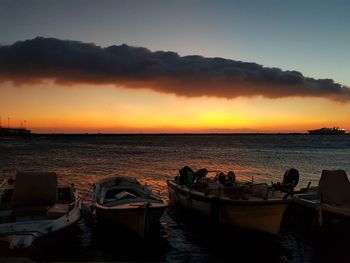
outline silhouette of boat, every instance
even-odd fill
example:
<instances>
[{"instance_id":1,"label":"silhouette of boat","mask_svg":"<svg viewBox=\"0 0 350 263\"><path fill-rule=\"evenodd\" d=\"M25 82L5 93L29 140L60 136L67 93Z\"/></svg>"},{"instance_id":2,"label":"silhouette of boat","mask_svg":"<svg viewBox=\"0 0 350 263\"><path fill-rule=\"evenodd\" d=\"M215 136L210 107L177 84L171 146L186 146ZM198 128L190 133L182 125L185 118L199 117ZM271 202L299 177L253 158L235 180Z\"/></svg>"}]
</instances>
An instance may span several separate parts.
<instances>
[{"instance_id":1,"label":"silhouette of boat","mask_svg":"<svg viewBox=\"0 0 350 263\"><path fill-rule=\"evenodd\" d=\"M338 127L334 127L332 128L324 128L313 130L311 130L307 131L311 134L320 135L336 135L345 134L346 130Z\"/></svg>"}]
</instances>

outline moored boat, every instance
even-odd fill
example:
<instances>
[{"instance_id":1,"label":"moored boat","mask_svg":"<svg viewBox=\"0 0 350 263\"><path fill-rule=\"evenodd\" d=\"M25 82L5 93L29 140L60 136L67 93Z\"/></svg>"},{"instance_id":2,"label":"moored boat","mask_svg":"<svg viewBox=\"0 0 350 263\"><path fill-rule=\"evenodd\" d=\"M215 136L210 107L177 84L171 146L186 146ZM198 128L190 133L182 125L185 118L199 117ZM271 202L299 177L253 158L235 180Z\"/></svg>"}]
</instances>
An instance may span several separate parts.
<instances>
[{"instance_id":1,"label":"moored boat","mask_svg":"<svg viewBox=\"0 0 350 263\"><path fill-rule=\"evenodd\" d=\"M309 212L310 218L309 222L313 222L315 224L320 226L328 224L350 224L350 183L345 171L343 170L323 170L317 188L311 191L294 195L294 203L299 207Z\"/></svg>"},{"instance_id":2,"label":"moored boat","mask_svg":"<svg viewBox=\"0 0 350 263\"><path fill-rule=\"evenodd\" d=\"M217 180L206 179L194 180L194 183L183 183L179 177L174 180L167 180L169 191L170 204L182 207L189 211L211 219L211 220L220 225L230 227L237 227L265 232L272 234L278 234L286 207L291 202L291 198L286 198L288 194L275 189L264 183L239 183L229 179L230 175L235 173L229 172L227 176L228 183L224 180L220 180L220 174L223 179L223 173L218 173Z\"/></svg>"},{"instance_id":3,"label":"moored boat","mask_svg":"<svg viewBox=\"0 0 350 263\"><path fill-rule=\"evenodd\" d=\"M100 180L95 183L92 199L93 203L93 209L96 210L98 224L110 226L120 229L126 230L141 238L145 238L153 227L158 224L161 217L167 206L167 202L159 196L155 194L147 187L142 185L135 179L127 177L111 177Z\"/></svg>"},{"instance_id":4,"label":"moored boat","mask_svg":"<svg viewBox=\"0 0 350 263\"><path fill-rule=\"evenodd\" d=\"M0 243L4 243L7 248L12 249L24 249L32 247L38 239L48 236L74 225L79 221L80 217L81 200L78 192L73 185L65 187L58 187L56 173L31 172L18 172L14 179L5 180L0 187Z\"/></svg>"}]
</instances>

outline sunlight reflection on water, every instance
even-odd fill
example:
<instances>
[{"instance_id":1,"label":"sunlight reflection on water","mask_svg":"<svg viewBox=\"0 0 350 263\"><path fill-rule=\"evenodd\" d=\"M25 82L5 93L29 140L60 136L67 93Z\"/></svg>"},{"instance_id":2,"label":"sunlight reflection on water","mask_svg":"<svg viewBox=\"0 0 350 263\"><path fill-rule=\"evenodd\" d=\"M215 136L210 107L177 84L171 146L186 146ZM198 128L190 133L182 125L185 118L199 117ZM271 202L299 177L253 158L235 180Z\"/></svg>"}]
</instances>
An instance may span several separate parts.
<instances>
[{"instance_id":1,"label":"sunlight reflection on water","mask_svg":"<svg viewBox=\"0 0 350 263\"><path fill-rule=\"evenodd\" d=\"M13 174L15 170L46 170L55 171L59 176L60 182L65 183L73 182L84 191L88 189L93 182L100 178L108 176L125 175L135 177L147 183L157 191L166 192L165 180L176 175L181 167L188 165L194 169L205 168L209 170L235 171L239 180L251 180L253 175L255 181L263 181L267 182L281 180L284 171L292 166L300 170L301 178L300 186L305 186L309 180L316 184L323 169L345 169L349 174L350 168L350 136L304 136L282 135L277 136L265 135L230 135L212 136L208 135L196 136L187 135L183 136L134 136L78 136L34 137L26 139L1 140L1 176Z\"/></svg>"},{"instance_id":2,"label":"sunlight reflection on water","mask_svg":"<svg viewBox=\"0 0 350 263\"><path fill-rule=\"evenodd\" d=\"M292 167L297 168L301 175L299 187L305 187L310 180L313 185L317 185L322 169L343 169L350 175L350 136L266 135L203 135L199 136L185 135L150 135L144 136L133 135L129 136L35 136L24 139L9 138L0 140L0 179L14 175L16 170L27 171L31 170L52 171L57 172L60 184L67 184L74 183L83 194L85 201L89 203L91 185L98 179L110 176L126 175L136 178L167 199L166 180L172 178L178 174L178 170L187 164L194 169L205 168L209 170L218 170L226 172L232 169L236 173L238 180L248 181L252 180L265 182L278 181L282 179L284 171ZM210 257L203 246L193 241L189 241L190 236L166 213L162 219L164 231L163 235L172 248L165 253L165 258L184 259L190 255L193 259L206 260ZM87 250L94 242L91 238L92 234L83 227L81 241L82 250ZM92 259L102 258L107 255L94 247L95 254L103 253L97 256L93 255ZM287 242L292 248L294 254L298 254L292 241Z\"/></svg>"}]
</instances>

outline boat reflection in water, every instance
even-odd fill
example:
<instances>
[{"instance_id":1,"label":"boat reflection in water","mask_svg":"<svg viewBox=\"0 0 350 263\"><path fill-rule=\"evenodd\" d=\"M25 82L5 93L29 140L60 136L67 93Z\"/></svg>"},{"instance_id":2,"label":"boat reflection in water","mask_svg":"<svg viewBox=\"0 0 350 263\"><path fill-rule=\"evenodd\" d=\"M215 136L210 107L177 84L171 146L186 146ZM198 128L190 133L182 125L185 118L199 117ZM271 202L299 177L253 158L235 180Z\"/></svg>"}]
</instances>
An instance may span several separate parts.
<instances>
[{"instance_id":1,"label":"boat reflection in water","mask_svg":"<svg viewBox=\"0 0 350 263\"><path fill-rule=\"evenodd\" d=\"M239 183L235 181L235 174L231 171L226 176L223 172L218 172L214 180L206 177L206 169L202 169L194 173L189 167L185 167L179 171L180 175L174 180L168 180L170 204L182 207L192 212L209 218L216 223L223 226L234 227L239 227L247 229L256 230L272 234L278 234L285 210L287 206L293 199L287 197L292 191L299 179L299 174L297 170L292 169L285 173L284 183L271 187L265 183Z\"/></svg>"}]
</instances>

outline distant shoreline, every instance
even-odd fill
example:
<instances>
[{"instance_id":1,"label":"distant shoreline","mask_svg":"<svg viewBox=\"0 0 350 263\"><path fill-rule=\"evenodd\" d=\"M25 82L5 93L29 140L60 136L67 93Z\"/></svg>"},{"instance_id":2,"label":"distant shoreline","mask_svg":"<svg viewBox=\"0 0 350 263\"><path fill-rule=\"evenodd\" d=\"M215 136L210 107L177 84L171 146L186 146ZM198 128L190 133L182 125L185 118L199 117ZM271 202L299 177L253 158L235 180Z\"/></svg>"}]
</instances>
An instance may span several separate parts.
<instances>
[{"instance_id":1,"label":"distant shoreline","mask_svg":"<svg viewBox=\"0 0 350 263\"><path fill-rule=\"evenodd\" d=\"M340 134L321 134L321 135L305 133L32 133L24 136L24 137L37 136L209 136L207 135L214 136L240 136L245 135L249 136L264 135L279 135L283 136L288 135L297 135L320 136L339 136L350 135L350 133Z\"/></svg>"}]
</instances>

